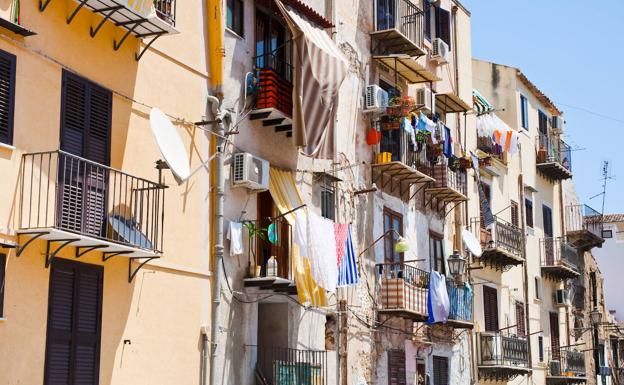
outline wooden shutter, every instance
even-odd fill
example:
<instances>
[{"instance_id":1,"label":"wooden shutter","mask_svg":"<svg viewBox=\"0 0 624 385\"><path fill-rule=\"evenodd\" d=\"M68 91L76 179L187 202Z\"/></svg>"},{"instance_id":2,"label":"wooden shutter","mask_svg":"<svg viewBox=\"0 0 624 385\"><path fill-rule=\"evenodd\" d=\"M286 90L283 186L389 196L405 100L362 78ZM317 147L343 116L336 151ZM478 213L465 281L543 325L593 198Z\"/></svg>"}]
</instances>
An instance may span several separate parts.
<instances>
[{"instance_id":1,"label":"wooden shutter","mask_svg":"<svg viewBox=\"0 0 624 385\"><path fill-rule=\"evenodd\" d=\"M481 182L481 186L486 200L490 203L491 203L491 188L489 184ZM480 210L480 225L481 229L485 229L485 221L484 214L482 210Z\"/></svg>"},{"instance_id":2,"label":"wooden shutter","mask_svg":"<svg viewBox=\"0 0 624 385\"><path fill-rule=\"evenodd\" d=\"M448 45L451 50L451 35L450 12L447 11L439 7L436 7L436 37L441 39L448 44Z\"/></svg>"},{"instance_id":3,"label":"wooden shutter","mask_svg":"<svg viewBox=\"0 0 624 385\"><path fill-rule=\"evenodd\" d=\"M401 350L394 349L388 351L388 385L406 385L405 357L405 352Z\"/></svg>"},{"instance_id":4,"label":"wooden shutter","mask_svg":"<svg viewBox=\"0 0 624 385\"><path fill-rule=\"evenodd\" d=\"M539 130L541 134L546 135L548 134L548 118L546 114L542 111L538 111L538 116Z\"/></svg>"},{"instance_id":5,"label":"wooden shutter","mask_svg":"<svg viewBox=\"0 0 624 385\"><path fill-rule=\"evenodd\" d=\"M553 235L552 216L552 209L547 206L543 205L542 207L543 211L543 220L544 232L545 236L550 237L554 236Z\"/></svg>"},{"instance_id":6,"label":"wooden shutter","mask_svg":"<svg viewBox=\"0 0 624 385\"><path fill-rule=\"evenodd\" d=\"M0 142L7 144L13 144L13 138L14 114L15 95L16 56L0 50Z\"/></svg>"},{"instance_id":7,"label":"wooden shutter","mask_svg":"<svg viewBox=\"0 0 624 385\"><path fill-rule=\"evenodd\" d=\"M551 344L552 356L554 360L559 360L560 356L560 352L559 347L560 347L559 324L558 313L550 313L550 324L551 340Z\"/></svg>"},{"instance_id":8,"label":"wooden shutter","mask_svg":"<svg viewBox=\"0 0 624 385\"><path fill-rule=\"evenodd\" d=\"M0 317L3 317L4 315L3 309L4 303L5 284L6 280L5 273L6 259L6 255L4 254L0 254Z\"/></svg>"},{"instance_id":9,"label":"wooden shutter","mask_svg":"<svg viewBox=\"0 0 624 385\"><path fill-rule=\"evenodd\" d=\"M54 259L52 264L49 293L48 323L44 379L44 385L69 384L94 385L99 383L99 366L102 296L103 270L101 266L89 265L61 259Z\"/></svg>"},{"instance_id":10,"label":"wooden shutter","mask_svg":"<svg viewBox=\"0 0 624 385\"><path fill-rule=\"evenodd\" d=\"M518 203L512 200L510 203L511 217L511 222L514 226L519 227L519 208Z\"/></svg>"},{"instance_id":11,"label":"wooden shutter","mask_svg":"<svg viewBox=\"0 0 624 385\"><path fill-rule=\"evenodd\" d=\"M449 385L448 378L449 380L448 369L448 357L433 356L433 385Z\"/></svg>"},{"instance_id":12,"label":"wooden shutter","mask_svg":"<svg viewBox=\"0 0 624 385\"><path fill-rule=\"evenodd\" d=\"M526 224L529 227L534 227L533 214L533 204L531 200L525 198Z\"/></svg>"},{"instance_id":13,"label":"wooden shutter","mask_svg":"<svg viewBox=\"0 0 624 385\"><path fill-rule=\"evenodd\" d=\"M519 337L526 337L525 317L524 304L517 302L516 305L516 309L515 313L516 317L516 327L517 333Z\"/></svg>"},{"instance_id":14,"label":"wooden shutter","mask_svg":"<svg viewBox=\"0 0 624 385\"><path fill-rule=\"evenodd\" d=\"M487 286L483 286L484 313L485 323L485 331L499 331L498 313L497 294L497 289Z\"/></svg>"}]
</instances>

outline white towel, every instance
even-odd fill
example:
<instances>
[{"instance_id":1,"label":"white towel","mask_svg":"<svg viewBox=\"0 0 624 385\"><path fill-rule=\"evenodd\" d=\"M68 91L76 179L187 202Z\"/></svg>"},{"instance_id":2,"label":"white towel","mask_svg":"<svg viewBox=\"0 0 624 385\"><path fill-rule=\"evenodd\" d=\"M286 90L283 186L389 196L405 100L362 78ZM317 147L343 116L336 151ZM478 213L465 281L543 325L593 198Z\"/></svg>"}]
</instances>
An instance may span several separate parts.
<instances>
[{"instance_id":1,"label":"white towel","mask_svg":"<svg viewBox=\"0 0 624 385\"><path fill-rule=\"evenodd\" d=\"M243 248L242 227L242 223L230 222L229 225L227 235L227 239L230 240L230 255L238 255L243 254Z\"/></svg>"},{"instance_id":2,"label":"white towel","mask_svg":"<svg viewBox=\"0 0 624 385\"><path fill-rule=\"evenodd\" d=\"M447 322L450 310L450 304L448 294L446 287L446 281L444 275L443 275L436 271L431 271L430 275L429 298L428 310L430 311L428 323L435 323L440 322L445 323Z\"/></svg>"},{"instance_id":3,"label":"white towel","mask_svg":"<svg viewBox=\"0 0 624 385\"><path fill-rule=\"evenodd\" d=\"M335 291L338 283L338 271L336 251L336 242L333 222L314 213L310 212L308 216L307 230L308 234L307 241L307 250L306 257L311 261L311 270L312 276L319 286L329 291Z\"/></svg>"}]
</instances>

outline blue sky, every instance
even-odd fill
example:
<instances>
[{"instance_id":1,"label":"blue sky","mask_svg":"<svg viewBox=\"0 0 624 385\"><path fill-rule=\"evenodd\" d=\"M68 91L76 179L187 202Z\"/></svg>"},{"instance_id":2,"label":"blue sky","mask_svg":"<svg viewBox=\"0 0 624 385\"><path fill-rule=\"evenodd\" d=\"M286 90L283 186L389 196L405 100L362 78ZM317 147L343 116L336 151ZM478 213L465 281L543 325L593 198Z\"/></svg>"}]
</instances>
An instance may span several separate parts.
<instances>
[{"instance_id":1,"label":"blue sky","mask_svg":"<svg viewBox=\"0 0 624 385\"><path fill-rule=\"evenodd\" d=\"M588 199L602 191L601 172L603 159L611 162L611 173L617 179L608 180L605 213L624 213L624 22L624 0L605 0L598 2L571 0L460 0L472 12L472 41L473 57L518 67L565 112L565 141L579 150L573 151L572 162L575 184L581 201L600 211L602 202L601 197Z\"/></svg>"}]
</instances>

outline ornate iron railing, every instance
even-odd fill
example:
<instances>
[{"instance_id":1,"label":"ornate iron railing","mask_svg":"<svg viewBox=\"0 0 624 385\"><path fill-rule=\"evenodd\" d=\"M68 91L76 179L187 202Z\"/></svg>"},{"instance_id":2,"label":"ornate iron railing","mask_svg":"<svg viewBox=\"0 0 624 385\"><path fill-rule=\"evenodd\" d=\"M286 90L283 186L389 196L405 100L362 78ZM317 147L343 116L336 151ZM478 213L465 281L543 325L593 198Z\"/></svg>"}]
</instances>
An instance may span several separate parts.
<instances>
[{"instance_id":1,"label":"ornate iron railing","mask_svg":"<svg viewBox=\"0 0 624 385\"><path fill-rule=\"evenodd\" d=\"M415 136L410 135L402 129L381 129L381 140L379 146L379 152L382 153L384 152L391 153L391 161L399 161L427 175L432 176L432 170L431 163L427 156L427 148L426 144L416 141Z\"/></svg>"},{"instance_id":2,"label":"ornate iron railing","mask_svg":"<svg viewBox=\"0 0 624 385\"><path fill-rule=\"evenodd\" d=\"M429 272L417 268L402 262L396 263L385 263L376 265L376 286L378 310L404 310L427 316L427 294L429 282Z\"/></svg>"},{"instance_id":3,"label":"ornate iron railing","mask_svg":"<svg viewBox=\"0 0 624 385\"><path fill-rule=\"evenodd\" d=\"M482 332L479 337L480 357L479 365L484 366L508 366L527 367L528 363L528 343L526 339L510 336L506 336L499 332L495 333L490 333Z\"/></svg>"},{"instance_id":4,"label":"ornate iron railing","mask_svg":"<svg viewBox=\"0 0 624 385\"><path fill-rule=\"evenodd\" d=\"M585 360L585 354L582 352L572 350L568 348L556 348L551 352L550 369L550 376L568 376L583 377L586 375Z\"/></svg>"},{"instance_id":5,"label":"ornate iron railing","mask_svg":"<svg viewBox=\"0 0 624 385\"><path fill-rule=\"evenodd\" d=\"M447 280L447 289L450 305L449 320L454 320L458 321L471 322L473 321L473 293L472 288L466 284L458 287L453 280Z\"/></svg>"},{"instance_id":6,"label":"ornate iron railing","mask_svg":"<svg viewBox=\"0 0 624 385\"><path fill-rule=\"evenodd\" d=\"M570 171L572 167L571 151L571 147L560 139L549 135L540 134L537 140L537 164L548 163L557 163Z\"/></svg>"},{"instance_id":7,"label":"ornate iron railing","mask_svg":"<svg viewBox=\"0 0 624 385\"><path fill-rule=\"evenodd\" d=\"M419 47L423 47L424 37L424 21L423 12L412 2L408 0L376 0L376 30L381 31L393 29L397 30L412 42Z\"/></svg>"},{"instance_id":8,"label":"ornate iron railing","mask_svg":"<svg viewBox=\"0 0 624 385\"><path fill-rule=\"evenodd\" d=\"M566 231L570 232L587 231L601 238L602 237L603 221L603 215L589 206L582 204L578 205L568 205L566 208Z\"/></svg>"},{"instance_id":9,"label":"ornate iron railing","mask_svg":"<svg viewBox=\"0 0 624 385\"><path fill-rule=\"evenodd\" d=\"M467 187L467 175L466 171L459 170L453 170L449 168L447 163L446 158L441 158L442 160L432 166L433 170L432 177L436 180L430 184L432 188L448 188L456 191L463 195L466 195Z\"/></svg>"},{"instance_id":10,"label":"ornate iron railing","mask_svg":"<svg viewBox=\"0 0 624 385\"><path fill-rule=\"evenodd\" d=\"M327 351L303 350L279 347L265 347L258 350L257 372L258 376L262 378L264 384L273 385L325 385L329 383L328 372Z\"/></svg>"},{"instance_id":11,"label":"ornate iron railing","mask_svg":"<svg viewBox=\"0 0 624 385\"><path fill-rule=\"evenodd\" d=\"M175 27L176 5L176 0L155 0L154 4L157 16L161 19Z\"/></svg>"},{"instance_id":12,"label":"ornate iron railing","mask_svg":"<svg viewBox=\"0 0 624 385\"><path fill-rule=\"evenodd\" d=\"M162 236L164 221L164 194L165 186L59 150L24 154L23 158L20 190L19 225L20 229L33 229L54 228L99 239L158 252L162 250Z\"/></svg>"},{"instance_id":13,"label":"ornate iron railing","mask_svg":"<svg viewBox=\"0 0 624 385\"><path fill-rule=\"evenodd\" d=\"M556 238L544 238L540 240L541 262L542 267L565 267L574 270L578 270L579 261L579 257L577 249L566 241L565 237L558 237Z\"/></svg>"}]
</instances>

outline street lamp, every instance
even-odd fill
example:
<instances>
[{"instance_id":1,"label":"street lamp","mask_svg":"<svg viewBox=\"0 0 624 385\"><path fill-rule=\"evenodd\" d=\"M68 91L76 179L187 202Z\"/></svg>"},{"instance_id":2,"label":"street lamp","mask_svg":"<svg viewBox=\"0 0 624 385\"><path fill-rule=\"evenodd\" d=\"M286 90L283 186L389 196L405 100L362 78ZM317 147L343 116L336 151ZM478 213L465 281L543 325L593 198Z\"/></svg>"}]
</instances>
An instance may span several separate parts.
<instances>
[{"instance_id":1,"label":"street lamp","mask_svg":"<svg viewBox=\"0 0 624 385\"><path fill-rule=\"evenodd\" d=\"M600 367L599 369L600 361L599 342L599 338L598 329L601 323L602 319L602 314L596 306L590 313L590 318L593 325L593 346L594 366L596 378L597 379L600 372Z\"/></svg>"},{"instance_id":2,"label":"street lamp","mask_svg":"<svg viewBox=\"0 0 624 385\"><path fill-rule=\"evenodd\" d=\"M457 284L462 284L462 279L465 273L466 265L466 259L460 255L458 251L456 250L449 256L448 260L449 272L454 279Z\"/></svg>"},{"instance_id":3,"label":"street lamp","mask_svg":"<svg viewBox=\"0 0 624 385\"><path fill-rule=\"evenodd\" d=\"M596 326L597 326L601 323L602 319L602 314L599 310L598 308L593 308L595 309L590 312L590 317L593 325Z\"/></svg>"}]
</instances>

